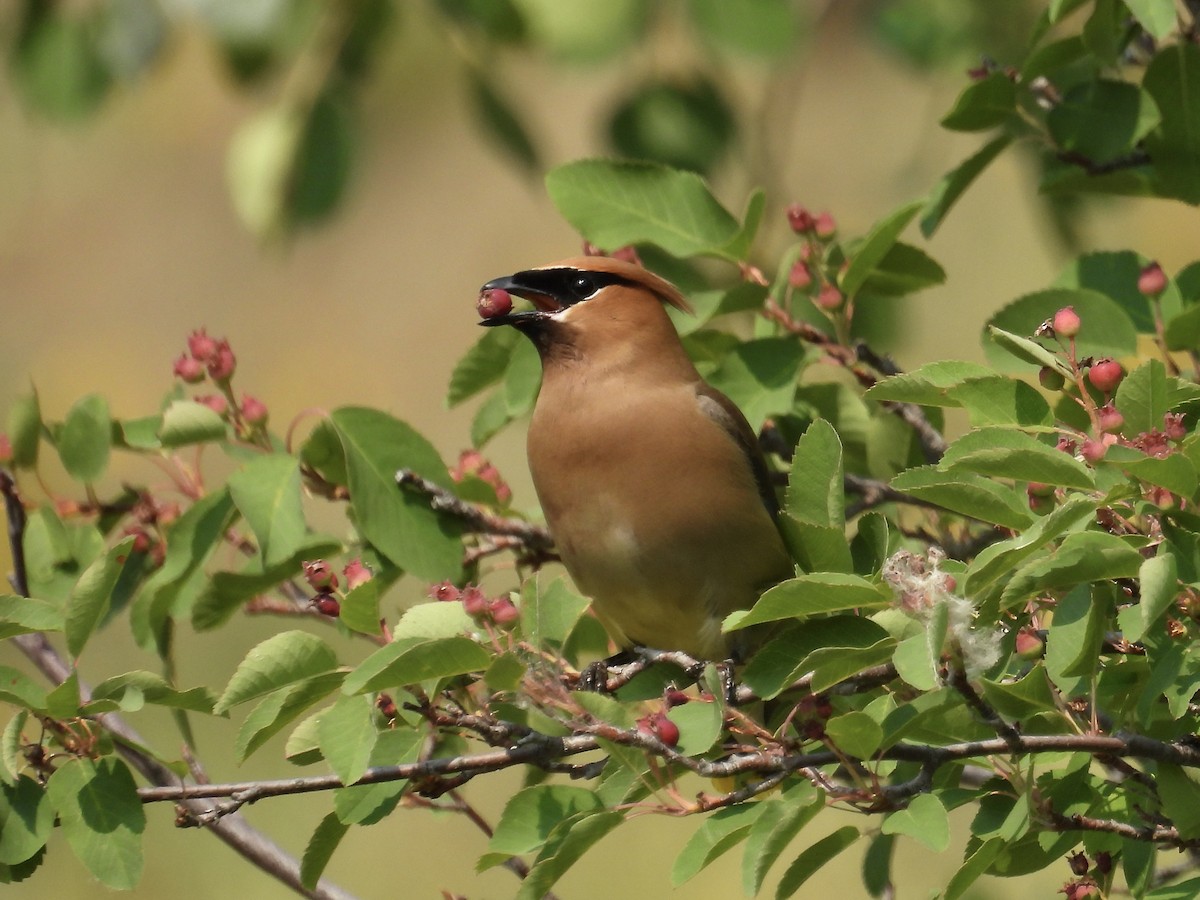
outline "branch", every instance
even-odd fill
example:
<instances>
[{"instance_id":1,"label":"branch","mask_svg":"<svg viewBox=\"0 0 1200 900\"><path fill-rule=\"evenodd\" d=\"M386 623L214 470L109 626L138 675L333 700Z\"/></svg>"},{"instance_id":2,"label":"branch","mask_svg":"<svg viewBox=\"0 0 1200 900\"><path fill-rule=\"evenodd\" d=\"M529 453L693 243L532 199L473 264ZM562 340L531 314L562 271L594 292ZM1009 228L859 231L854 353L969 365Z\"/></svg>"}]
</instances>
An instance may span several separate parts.
<instances>
[{"instance_id":1,"label":"branch","mask_svg":"<svg viewBox=\"0 0 1200 900\"><path fill-rule=\"evenodd\" d=\"M311 891L301 885L299 862L270 839L238 816L213 820L208 826L212 833L244 858L300 895L318 900L354 900L352 895L323 878ZM178 785L179 777L165 765L138 749L146 744L139 734L115 713L100 713L91 717L115 738L118 751L142 776L155 785L170 787ZM13 565L12 586L20 596L29 596L23 540L26 519L24 508L11 473L0 469L0 491L4 500ZM72 668L41 632L14 636L12 640L21 651L48 680L57 685L63 683L73 672ZM208 811L208 804L180 799L186 817L200 821ZM81 681L78 686L81 699L90 697L90 687Z\"/></svg>"}]
</instances>

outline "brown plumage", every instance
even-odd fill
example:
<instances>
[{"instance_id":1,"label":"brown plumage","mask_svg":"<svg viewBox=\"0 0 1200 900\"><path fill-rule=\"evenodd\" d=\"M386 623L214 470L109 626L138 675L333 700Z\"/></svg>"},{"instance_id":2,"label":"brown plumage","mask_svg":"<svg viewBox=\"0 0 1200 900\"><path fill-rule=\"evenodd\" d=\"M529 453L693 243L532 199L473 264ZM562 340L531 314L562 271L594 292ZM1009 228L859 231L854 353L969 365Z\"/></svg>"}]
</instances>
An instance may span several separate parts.
<instances>
[{"instance_id":1,"label":"brown plumage","mask_svg":"<svg viewBox=\"0 0 1200 900\"><path fill-rule=\"evenodd\" d=\"M606 257L581 257L493 280L482 290L503 290L531 301L537 309L491 318L482 325L513 325L534 341L543 362L543 382L528 433L528 456L535 487L564 564L581 591L592 598L595 613L618 644L681 650L700 658L719 659L744 655L746 635L735 631L732 643L720 631L721 620L733 610L750 607L766 587L792 576L794 569L775 524L776 502L753 430L729 399L703 381L688 357L663 305L687 309L687 302L671 284L638 266Z\"/></svg>"}]
</instances>

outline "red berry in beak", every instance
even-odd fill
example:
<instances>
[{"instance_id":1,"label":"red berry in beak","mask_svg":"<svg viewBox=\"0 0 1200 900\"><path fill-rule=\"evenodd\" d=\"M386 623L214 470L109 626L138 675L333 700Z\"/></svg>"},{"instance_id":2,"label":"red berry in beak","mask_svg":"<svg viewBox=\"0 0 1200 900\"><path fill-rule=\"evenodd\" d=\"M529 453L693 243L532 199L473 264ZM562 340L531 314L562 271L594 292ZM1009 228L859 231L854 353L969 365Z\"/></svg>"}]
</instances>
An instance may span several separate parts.
<instances>
[{"instance_id":1,"label":"red berry in beak","mask_svg":"<svg viewBox=\"0 0 1200 900\"><path fill-rule=\"evenodd\" d=\"M511 311L513 305L511 295L506 291L499 288L480 292L476 305L479 316L484 319L490 319L505 315Z\"/></svg>"}]
</instances>

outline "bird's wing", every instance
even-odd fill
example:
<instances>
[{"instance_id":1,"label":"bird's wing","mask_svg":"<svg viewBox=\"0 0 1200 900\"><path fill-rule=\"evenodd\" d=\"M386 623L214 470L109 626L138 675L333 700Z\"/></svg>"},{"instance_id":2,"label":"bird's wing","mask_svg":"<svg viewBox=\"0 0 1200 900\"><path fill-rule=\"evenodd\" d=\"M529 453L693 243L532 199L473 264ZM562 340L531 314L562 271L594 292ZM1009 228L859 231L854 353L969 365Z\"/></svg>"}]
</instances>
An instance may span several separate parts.
<instances>
[{"instance_id":1,"label":"bird's wing","mask_svg":"<svg viewBox=\"0 0 1200 900\"><path fill-rule=\"evenodd\" d=\"M773 519L777 518L779 511L779 503L771 480L771 476L756 435L738 407L726 395L702 381L697 387L697 401L700 409L723 429L742 451L748 465L751 469L761 499Z\"/></svg>"}]
</instances>

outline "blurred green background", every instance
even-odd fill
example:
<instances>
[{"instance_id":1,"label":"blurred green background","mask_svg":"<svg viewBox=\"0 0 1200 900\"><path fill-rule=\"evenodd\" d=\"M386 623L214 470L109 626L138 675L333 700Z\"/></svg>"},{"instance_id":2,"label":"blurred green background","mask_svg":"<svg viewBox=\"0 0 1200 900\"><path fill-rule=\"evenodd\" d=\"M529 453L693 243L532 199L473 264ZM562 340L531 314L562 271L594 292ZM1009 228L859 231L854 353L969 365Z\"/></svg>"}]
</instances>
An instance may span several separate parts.
<instances>
[{"instance_id":1,"label":"blurred green background","mask_svg":"<svg viewBox=\"0 0 1200 900\"><path fill-rule=\"evenodd\" d=\"M447 11L482 8L472 3L398 2L367 76L355 89L347 188L331 220L282 239L264 240L246 230L230 197L228 155L239 129L278 100L290 72L248 83L234 78L230 50L213 37L217 0L176 0L160 4L172 23L162 51L136 76L113 83L92 113L66 123L31 104L14 62L0 89L0 409L36 386L45 416L54 420L85 392L102 392L118 418L151 412L171 385L171 364L196 326L229 339L239 359L238 385L267 403L277 432L304 410L361 404L391 411L430 438L450 462L466 446L473 405L448 411L442 402L452 366L477 336L473 305L478 286L492 277L578 253L579 240L554 212L542 189L539 168L613 150L603 124L638 85L701 74L723 87L741 136L709 173L726 206L738 211L756 184L769 189L768 221L760 241L764 260L788 238L782 208L791 200L834 212L843 233L860 234L892 207L926 193L941 174L979 147L980 138L937 128L984 44L1017 41L1038 4L1009 0L981 6L956 0L923 4L846 0L788 3L795 29L767 59L703 49L676 3L515 1L532 31L524 44L482 41ZM1008 155L971 190L927 249L948 271L946 286L903 301L882 340L904 368L944 357L980 359L979 329L994 308L1051 280L1068 253L1019 155ZM507 896L517 884L505 869L473 874L486 839L463 817L402 809L379 825L350 832L326 875L362 897ZM206 835L172 828L173 811L165 804L150 808L146 872L135 897L292 896ZM604 840L557 887L564 899L667 895L671 862L697 823L648 815ZM1175 269L1195 253L1190 210L1173 205L1093 200L1073 221L1080 249L1134 248ZM183 636L181 683L222 683L248 648L281 628L278 620L244 618L225 632ZM213 781L290 775L278 738L239 769L228 752L236 721L198 722L199 752ZM540 154L538 166L522 166L487 136L469 99L480 83L503 90ZM296 854L329 806L328 797L308 796L265 801L245 815ZM929 896L957 869L964 837L937 856L906 840L898 844L897 880L904 897ZM98 887L59 840L31 883L6 888L12 897L93 897ZM85 675L92 680L155 664L117 626L87 654ZM485 451L514 485L518 508L534 507L519 428L495 438ZM676 892L695 900L740 894L739 854L734 853ZM984 879L969 897L1050 896L1068 875L1065 865L1038 878L1010 883ZM802 895L862 895L854 858L813 878ZM512 772L469 787L468 794L493 821L519 780ZM165 715L143 725L153 744L173 753L173 728ZM387 599L392 614L421 596L425 586L406 579ZM809 841L848 822L865 828L879 823L836 813L803 835ZM5 45L19 39L20 3L0 15ZM110 478L155 482L155 472L118 462ZM0 646L0 664L24 666L16 651ZM244 9L265 14L282 3L253 0ZM101 4L62 3L70 16ZM46 464L49 490L66 483ZM618 26L637 20L637 41Z\"/></svg>"}]
</instances>

